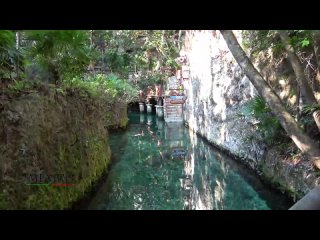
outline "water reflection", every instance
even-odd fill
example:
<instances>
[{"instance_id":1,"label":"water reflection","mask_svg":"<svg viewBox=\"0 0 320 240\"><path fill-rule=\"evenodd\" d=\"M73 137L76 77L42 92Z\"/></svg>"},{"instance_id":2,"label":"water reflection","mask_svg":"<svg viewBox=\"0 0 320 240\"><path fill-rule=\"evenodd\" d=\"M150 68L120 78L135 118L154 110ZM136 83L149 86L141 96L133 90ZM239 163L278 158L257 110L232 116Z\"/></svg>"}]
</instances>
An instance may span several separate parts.
<instances>
[{"instance_id":1,"label":"water reflection","mask_svg":"<svg viewBox=\"0 0 320 240\"><path fill-rule=\"evenodd\" d=\"M142 125L145 121L145 114L140 113L140 122Z\"/></svg>"},{"instance_id":2,"label":"water reflection","mask_svg":"<svg viewBox=\"0 0 320 240\"><path fill-rule=\"evenodd\" d=\"M196 135L184 127L182 123L168 123L149 114L145 123L145 114L131 114L129 130L124 133L113 133L110 142L115 163L110 172L107 181L101 188L90 204L89 209L215 209L287 209L288 205L282 197L266 189L257 178L238 165L226 156L216 151ZM119 149L123 150L119 154Z\"/></svg>"},{"instance_id":3,"label":"water reflection","mask_svg":"<svg viewBox=\"0 0 320 240\"><path fill-rule=\"evenodd\" d=\"M153 115L149 115L151 114L147 115L147 123L148 125L152 125L153 119Z\"/></svg>"},{"instance_id":4,"label":"water reflection","mask_svg":"<svg viewBox=\"0 0 320 240\"><path fill-rule=\"evenodd\" d=\"M158 129L159 130L163 130L164 128L164 120L159 118L156 118L156 125Z\"/></svg>"}]
</instances>

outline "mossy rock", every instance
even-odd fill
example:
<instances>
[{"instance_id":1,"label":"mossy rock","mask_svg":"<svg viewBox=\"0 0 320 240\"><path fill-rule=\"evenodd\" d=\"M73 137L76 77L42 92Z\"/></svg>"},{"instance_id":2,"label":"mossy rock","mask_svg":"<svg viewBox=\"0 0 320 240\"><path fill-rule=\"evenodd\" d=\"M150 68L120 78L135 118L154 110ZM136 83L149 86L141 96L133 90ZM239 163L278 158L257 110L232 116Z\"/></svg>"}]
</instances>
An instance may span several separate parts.
<instances>
[{"instance_id":1,"label":"mossy rock","mask_svg":"<svg viewBox=\"0 0 320 240\"><path fill-rule=\"evenodd\" d=\"M111 158L111 152L108 142L108 133L105 127L111 123L105 117L107 109L111 109L110 104L99 99L84 97L80 93L64 94L51 90L45 93L39 92L18 96L7 102L2 103L3 109L0 113L0 122L3 126L0 141L0 173L2 173L0 185L0 209L67 209L76 201L84 195L106 170ZM61 174L74 177L74 185L67 187L63 186L57 187L51 185L45 186L33 186L27 185L26 177L31 174ZM120 127L124 127L129 123L125 110L116 124Z\"/></svg>"},{"instance_id":2,"label":"mossy rock","mask_svg":"<svg viewBox=\"0 0 320 240\"><path fill-rule=\"evenodd\" d=\"M122 117L124 118L120 119L119 127L122 128L126 128L128 124L129 120L129 118L127 117Z\"/></svg>"}]
</instances>

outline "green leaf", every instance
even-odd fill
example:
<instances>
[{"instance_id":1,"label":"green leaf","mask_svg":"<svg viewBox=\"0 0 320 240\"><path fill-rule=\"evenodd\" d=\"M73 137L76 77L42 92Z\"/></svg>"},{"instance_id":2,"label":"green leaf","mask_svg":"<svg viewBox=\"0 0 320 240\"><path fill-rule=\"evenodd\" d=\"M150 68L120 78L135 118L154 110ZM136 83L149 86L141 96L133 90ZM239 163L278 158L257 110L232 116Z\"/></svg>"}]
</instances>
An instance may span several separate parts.
<instances>
[{"instance_id":1,"label":"green leaf","mask_svg":"<svg viewBox=\"0 0 320 240\"><path fill-rule=\"evenodd\" d=\"M302 47L305 47L309 45L310 43L310 41L306 39L302 40L301 43Z\"/></svg>"}]
</instances>

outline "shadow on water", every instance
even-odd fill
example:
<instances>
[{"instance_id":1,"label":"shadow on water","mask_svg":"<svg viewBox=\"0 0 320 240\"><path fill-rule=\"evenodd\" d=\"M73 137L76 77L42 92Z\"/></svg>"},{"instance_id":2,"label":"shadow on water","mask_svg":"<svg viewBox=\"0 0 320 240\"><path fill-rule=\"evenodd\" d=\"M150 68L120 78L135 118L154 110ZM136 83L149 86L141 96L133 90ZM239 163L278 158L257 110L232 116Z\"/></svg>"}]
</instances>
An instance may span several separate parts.
<instances>
[{"instance_id":1,"label":"shadow on water","mask_svg":"<svg viewBox=\"0 0 320 240\"><path fill-rule=\"evenodd\" d=\"M107 178L89 204L88 209L202 209L288 209L291 205L282 194L274 192L262 183L259 178L226 155L218 151L201 138L184 127L183 123L167 123L153 115L131 113L130 118L130 124L126 132L116 132L111 135L110 144L113 154L112 167Z\"/></svg>"}]
</instances>

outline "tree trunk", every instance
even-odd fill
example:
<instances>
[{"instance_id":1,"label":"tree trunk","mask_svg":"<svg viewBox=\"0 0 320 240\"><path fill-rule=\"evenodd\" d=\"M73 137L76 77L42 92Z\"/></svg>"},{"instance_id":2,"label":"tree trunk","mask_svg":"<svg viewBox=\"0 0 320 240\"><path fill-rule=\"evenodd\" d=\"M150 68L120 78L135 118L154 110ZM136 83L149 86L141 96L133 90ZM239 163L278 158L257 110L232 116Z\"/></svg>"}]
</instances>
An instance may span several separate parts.
<instances>
[{"instance_id":1,"label":"tree trunk","mask_svg":"<svg viewBox=\"0 0 320 240\"><path fill-rule=\"evenodd\" d=\"M55 65L51 63L48 66L49 79L49 83L53 84L57 84L56 85L60 83L60 76L58 71Z\"/></svg>"},{"instance_id":2,"label":"tree trunk","mask_svg":"<svg viewBox=\"0 0 320 240\"><path fill-rule=\"evenodd\" d=\"M290 45L289 40L290 40L288 34L284 31L278 31L279 34L281 39L285 46L285 48L288 54L288 58L291 64L296 76L297 81L300 87L301 94L302 100L304 104L309 104L316 103L316 99L310 86L304 73L304 71L299 59L295 52L293 47Z\"/></svg>"},{"instance_id":3,"label":"tree trunk","mask_svg":"<svg viewBox=\"0 0 320 240\"><path fill-rule=\"evenodd\" d=\"M177 42L178 44L178 48L180 51L181 47L181 42L182 30L179 30L178 38Z\"/></svg>"},{"instance_id":4,"label":"tree trunk","mask_svg":"<svg viewBox=\"0 0 320 240\"><path fill-rule=\"evenodd\" d=\"M314 50L315 54L317 67L316 71L316 75L315 82L316 80L316 85L315 89L318 89L320 86L320 30L314 30L313 39ZM320 130L320 124L319 126L320 118L320 111L318 110L313 113L313 117L318 119L316 122L317 125Z\"/></svg>"},{"instance_id":5,"label":"tree trunk","mask_svg":"<svg viewBox=\"0 0 320 240\"><path fill-rule=\"evenodd\" d=\"M93 47L94 43L93 39L94 31L95 30L90 30L90 46Z\"/></svg>"},{"instance_id":6,"label":"tree trunk","mask_svg":"<svg viewBox=\"0 0 320 240\"><path fill-rule=\"evenodd\" d=\"M278 31L279 34L281 39L285 46L286 52L287 50L289 60L295 73L297 81L299 85L300 89L301 102L300 107L300 112L306 104L313 104L317 103L317 101L315 97L312 89L310 86L304 73L304 71L299 59L295 52L291 44L290 46L289 38L288 34L284 31ZM315 115L317 114L313 114L313 117L317 126L319 131L320 131L320 119Z\"/></svg>"},{"instance_id":7,"label":"tree trunk","mask_svg":"<svg viewBox=\"0 0 320 240\"><path fill-rule=\"evenodd\" d=\"M18 30L16 33L16 50L19 51L20 45L20 33ZM20 58L19 60L19 55L18 53L18 58L16 64L16 70L17 78L18 80L20 76L19 72L19 68L20 68L19 64Z\"/></svg>"},{"instance_id":8,"label":"tree trunk","mask_svg":"<svg viewBox=\"0 0 320 240\"><path fill-rule=\"evenodd\" d=\"M318 30L314 30L313 33L313 42L314 50L316 61L316 67L317 65L316 74L316 88L317 90L320 86L320 31Z\"/></svg>"},{"instance_id":9,"label":"tree trunk","mask_svg":"<svg viewBox=\"0 0 320 240\"><path fill-rule=\"evenodd\" d=\"M254 66L241 47L236 38L231 30L220 30L231 52L238 63L251 82L266 102L275 116L276 116L282 126L285 130L289 136L300 150L308 155L315 166L320 170L320 150L315 142L305 134L295 121L293 117L289 113L283 105L280 99L276 94L266 82L258 71Z\"/></svg>"}]
</instances>

